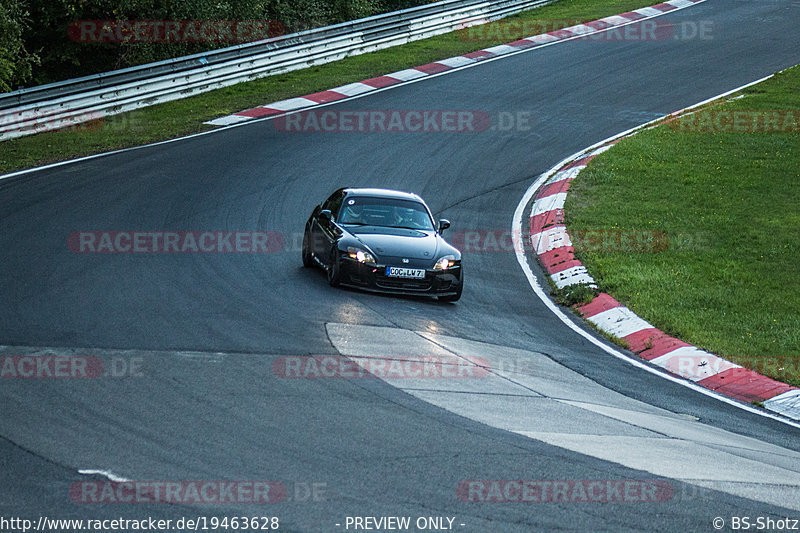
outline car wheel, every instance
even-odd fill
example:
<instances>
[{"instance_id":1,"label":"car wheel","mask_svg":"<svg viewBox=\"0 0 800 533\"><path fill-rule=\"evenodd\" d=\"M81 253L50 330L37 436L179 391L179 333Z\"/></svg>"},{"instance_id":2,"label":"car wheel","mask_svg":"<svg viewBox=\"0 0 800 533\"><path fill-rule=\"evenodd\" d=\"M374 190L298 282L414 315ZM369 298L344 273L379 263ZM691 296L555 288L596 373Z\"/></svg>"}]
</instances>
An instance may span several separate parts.
<instances>
[{"instance_id":1,"label":"car wheel","mask_svg":"<svg viewBox=\"0 0 800 533\"><path fill-rule=\"evenodd\" d=\"M314 264L308 241L308 233L304 231L304 235L302 245L302 261L304 267L309 268L313 266Z\"/></svg>"},{"instance_id":2,"label":"car wheel","mask_svg":"<svg viewBox=\"0 0 800 533\"><path fill-rule=\"evenodd\" d=\"M341 271L338 257L336 257L332 260L331 264L327 270L327 278L329 285L333 287L337 287L340 283L341 279Z\"/></svg>"}]
</instances>

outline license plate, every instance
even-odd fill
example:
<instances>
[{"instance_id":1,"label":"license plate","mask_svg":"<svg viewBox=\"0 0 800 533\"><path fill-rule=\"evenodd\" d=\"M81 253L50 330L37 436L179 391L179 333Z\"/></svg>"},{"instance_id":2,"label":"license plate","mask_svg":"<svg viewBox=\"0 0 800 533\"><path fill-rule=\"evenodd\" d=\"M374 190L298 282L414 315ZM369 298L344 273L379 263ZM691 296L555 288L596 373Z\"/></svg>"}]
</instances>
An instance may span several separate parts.
<instances>
[{"instance_id":1,"label":"license plate","mask_svg":"<svg viewBox=\"0 0 800 533\"><path fill-rule=\"evenodd\" d=\"M425 276L425 269L415 269L399 267L386 267L386 276L389 277L404 278L419 279L423 279Z\"/></svg>"}]
</instances>

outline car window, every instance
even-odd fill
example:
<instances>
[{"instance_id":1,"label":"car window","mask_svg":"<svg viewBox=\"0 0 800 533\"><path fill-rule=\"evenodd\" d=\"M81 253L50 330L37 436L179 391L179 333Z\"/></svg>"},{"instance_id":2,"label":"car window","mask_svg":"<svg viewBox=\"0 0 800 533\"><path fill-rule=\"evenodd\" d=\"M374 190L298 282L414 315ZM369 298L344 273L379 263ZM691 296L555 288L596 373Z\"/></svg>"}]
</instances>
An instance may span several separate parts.
<instances>
[{"instance_id":1,"label":"car window","mask_svg":"<svg viewBox=\"0 0 800 533\"><path fill-rule=\"evenodd\" d=\"M343 224L391 227L426 230L434 230L433 223L424 204L411 200L369 197L349 197L342 208L338 221Z\"/></svg>"},{"instance_id":2,"label":"car window","mask_svg":"<svg viewBox=\"0 0 800 533\"><path fill-rule=\"evenodd\" d=\"M331 211L333 219L338 220L337 215L340 208L345 195L345 191L337 191L327 200L323 206L323 209L327 209Z\"/></svg>"}]
</instances>

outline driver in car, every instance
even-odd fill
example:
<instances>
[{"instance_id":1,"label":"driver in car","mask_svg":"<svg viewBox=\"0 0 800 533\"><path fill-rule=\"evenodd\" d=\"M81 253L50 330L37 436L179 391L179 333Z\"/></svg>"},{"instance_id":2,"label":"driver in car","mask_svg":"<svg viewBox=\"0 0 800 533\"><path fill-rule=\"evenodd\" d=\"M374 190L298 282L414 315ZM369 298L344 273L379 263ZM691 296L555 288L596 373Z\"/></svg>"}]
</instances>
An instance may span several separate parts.
<instances>
[{"instance_id":1,"label":"driver in car","mask_svg":"<svg viewBox=\"0 0 800 533\"><path fill-rule=\"evenodd\" d=\"M410 208L397 208L394 210L395 218L395 226L408 228L417 229L425 227L424 222L420 224L420 217L426 216L421 211Z\"/></svg>"},{"instance_id":2,"label":"driver in car","mask_svg":"<svg viewBox=\"0 0 800 533\"><path fill-rule=\"evenodd\" d=\"M363 218L363 210L362 206L354 203L346 206L342 218L342 223L349 224L366 224L366 222Z\"/></svg>"}]
</instances>

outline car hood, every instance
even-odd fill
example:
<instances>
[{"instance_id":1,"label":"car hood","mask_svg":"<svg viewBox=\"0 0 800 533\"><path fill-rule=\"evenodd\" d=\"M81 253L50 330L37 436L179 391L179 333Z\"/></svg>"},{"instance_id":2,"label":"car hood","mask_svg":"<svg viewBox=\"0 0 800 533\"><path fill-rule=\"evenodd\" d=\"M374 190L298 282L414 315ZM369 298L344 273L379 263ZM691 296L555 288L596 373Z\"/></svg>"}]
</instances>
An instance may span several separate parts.
<instances>
[{"instance_id":1,"label":"car hood","mask_svg":"<svg viewBox=\"0 0 800 533\"><path fill-rule=\"evenodd\" d=\"M433 231L425 231L409 229L365 226L350 229L350 233L358 240L380 257L400 257L412 259L436 259L440 246L440 237Z\"/></svg>"}]
</instances>

